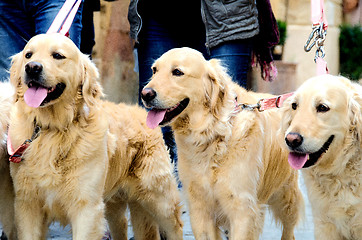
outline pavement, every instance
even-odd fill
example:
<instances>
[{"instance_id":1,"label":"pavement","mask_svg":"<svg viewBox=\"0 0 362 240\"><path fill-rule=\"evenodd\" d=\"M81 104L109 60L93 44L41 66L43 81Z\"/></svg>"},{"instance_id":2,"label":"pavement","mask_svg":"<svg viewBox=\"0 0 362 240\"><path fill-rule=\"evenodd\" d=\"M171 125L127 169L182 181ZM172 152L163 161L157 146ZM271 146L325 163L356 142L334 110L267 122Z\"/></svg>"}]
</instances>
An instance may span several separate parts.
<instances>
[{"instance_id":1,"label":"pavement","mask_svg":"<svg viewBox=\"0 0 362 240\"><path fill-rule=\"evenodd\" d=\"M314 240L314 231L313 220L310 203L308 200L305 185L302 177L301 176L299 182L305 202L305 207L306 207L304 220L299 225L295 231L295 240ZM274 240L281 239L282 232L281 231L281 226L277 226L272 219L270 214L267 212L263 232L259 240ZM70 227L66 226L65 228L61 227L58 223L55 223L50 226L48 240L67 240L71 239ZM184 240L195 240L192 233L190 221L188 213L187 212L181 216L184 222ZM128 233L129 237L133 236L132 228L129 223ZM1 230L1 224L0 227Z\"/></svg>"}]
</instances>

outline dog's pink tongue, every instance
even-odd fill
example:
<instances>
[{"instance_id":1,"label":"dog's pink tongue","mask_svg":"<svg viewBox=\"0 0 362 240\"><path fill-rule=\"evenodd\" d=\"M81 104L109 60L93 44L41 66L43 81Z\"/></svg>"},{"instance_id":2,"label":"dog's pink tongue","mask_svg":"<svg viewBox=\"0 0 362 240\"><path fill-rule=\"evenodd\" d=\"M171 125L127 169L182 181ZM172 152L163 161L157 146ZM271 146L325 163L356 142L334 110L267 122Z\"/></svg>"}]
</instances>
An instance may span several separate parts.
<instances>
[{"instance_id":1,"label":"dog's pink tongue","mask_svg":"<svg viewBox=\"0 0 362 240\"><path fill-rule=\"evenodd\" d=\"M288 156L288 161L292 168L296 169L297 170L302 168L305 164L308 158L308 154L303 154L290 152Z\"/></svg>"},{"instance_id":2,"label":"dog's pink tongue","mask_svg":"<svg viewBox=\"0 0 362 240\"><path fill-rule=\"evenodd\" d=\"M146 123L148 127L152 129L156 128L159 124L164 118L166 111L167 110L159 110L153 109L148 112Z\"/></svg>"},{"instance_id":3,"label":"dog's pink tongue","mask_svg":"<svg viewBox=\"0 0 362 240\"><path fill-rule=\"evenodd\" d=\"M36 108L40 106L40 105L46 97L47 95L47 89L42 87L37 87L33 86L33 87L28 88L24 95L24 99L26 103L28 106Z\"/></svg>"}]
</instances>

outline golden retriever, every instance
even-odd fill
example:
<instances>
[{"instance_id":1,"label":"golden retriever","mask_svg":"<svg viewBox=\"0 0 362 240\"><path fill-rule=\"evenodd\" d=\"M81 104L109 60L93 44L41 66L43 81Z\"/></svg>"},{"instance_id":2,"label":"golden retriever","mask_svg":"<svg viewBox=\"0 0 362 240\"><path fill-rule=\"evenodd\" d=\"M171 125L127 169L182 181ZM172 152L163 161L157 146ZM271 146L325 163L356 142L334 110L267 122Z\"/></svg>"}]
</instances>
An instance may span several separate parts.
<instances>
[{"instance_id":1,"label":"golden retriever","mask_svg":"<svg viewBox=\"0 0 362 240\"><path fill-rule=\"evenodd\" d=\"M17 226L21 226L18 230L18 239L45 239L49 222L56 220L63 224L71 224L73 239L79 240L102 239L107 219L113 239L127 239L127 222L125 216L126 207L129 206L136 239L160 239L159 227L169 239L182 239L182 222L180 218L179 193L168 153L163 141L160 129L151 130L145 125L146 111L136 106L118 105L101 100L102 90L98 82L98 73L96 68L86 55L82 54L69 38L58 34L42 34L34 37L28 42L23 51L13 57L10 81L16 88L15 104L11 114L9 134L11 142L14 148L22 144L25 140L35 136L23 154L20 163L11 163L10 167L15 189L15 218Z\"/></svg>"},{"instance_id":2,"label":"golden retriever","mask_svg":"<svg viewBox=\"0 0 362 240\"><path fill-rule=\"evenodd\" d=\"M152 67L153 75L150 81L142 91L141 96L146 107L151 109L147 118L148 127L154 128L159 125L171 125L174 132L179 156L179 176L186 194L193 232L197 240L207 240L221 239L221 229L228 232L230 240L258 239L263 226L265 204L269 205L276 219L282 223L283 227L282 239L294 239L294 230L303 208L303 202L297 181L298 173L289 166L287 160L287 151L283 150L276 139L275 135L279 126L280 115L278 111L272 110L261 113L255 110L236 110L236 100L241 103L256 103L261 95L246 91L232 82L217 59L206 61L200 52L189 48L177 48L169 51L156 60Z\"/></svg>"},{"instance_id":3,"label":"golden retriever","mask_svg":"<svg viewBox=\"0 0 362 240\"><path fill-rule=\"evenodd\" d=\"M16 240L16 229L14 221L14 193L12 180L10 175L9 162L9 156L7 152L6 141L7 137L7 133L10 115L10 111L13 100L14 89L9 82L0 82L0 221L3 227L3 231L6 235L9 240Z\"/></svg>"},{"instance_id":4,"label":"golden retriever","mask_svg":"<svg viewBox=\"0 0 362 240\"><path fill-rule=\"evenodd\" d=\"M310 79L301 85L293 96L286 101L283 110L283 115L281 135L285 137L286 146L290 152L289 159L290 164L293 168L302 170L311 204L314 219L315 239L338 240L336 239L362 240L362 153L361 149L362 139L362 115L361 111L362 101L362 89L359 84L354 83L343 77L328 75L322 75Z\"/></svg>"}]
</instances>

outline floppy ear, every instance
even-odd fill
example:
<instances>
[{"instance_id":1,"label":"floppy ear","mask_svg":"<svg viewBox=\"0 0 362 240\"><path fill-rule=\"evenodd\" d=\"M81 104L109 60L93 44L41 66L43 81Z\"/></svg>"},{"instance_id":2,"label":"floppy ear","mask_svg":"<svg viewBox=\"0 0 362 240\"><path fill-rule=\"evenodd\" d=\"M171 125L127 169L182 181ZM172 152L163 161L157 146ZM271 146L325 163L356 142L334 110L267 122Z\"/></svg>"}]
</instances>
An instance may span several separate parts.
<instances>
[{"instance_id":1,"label":"floppy ear","mask_svg":"<svg viewBox=\"0 0 362 240\"><path fill-rule=\"evenodd\" d=\"M354 138L358 140L362 145L362 114L361 110L362 104L362 97L361 92L354 92L350 100L348 108L349 111L348 114L350 121L350 131L353 137Z\"/></svg>"},{"instance_id":2,"label":"floppy ear","mask_svg":"<svg viewBox=\"0 0 362 240\"><path fill-rule=\"evenodd\" d=\"M22 71L21 67L22 67L21 61L23 52L19 52L11 57L12 61L11 59L10 78L10 82L13 86L15 89L15 96L14 98L15 102L17 101L19 97L19 93L21 86L21 75Z\"/></svg>"},{"instance_id":3,"label":"floppy ear","mask_svg":"<svg viewBox=\"0 0 362 240\"><path fill-rule=\"evenodd\" d=\"M99 79L99 74L97 69L93 62L86 55L82 54L83 70L84 72L82 82L82 94L85 101L88 106L91 106L95 104L96 99L98 99L103 96L103 91L101 86L98 81Z\"/></svg>"},{"instance_id":4,"label":"floppy ear","mask_svg":"<svg viewBox=\"0 0 362 240\"><path fill-rule=\"evenodd\" d=\"M231 81L229 76L227 74L225 68L221 66L220 61L216 59L212 59L208 61L207 72L206 82L205 84L206 88L205 90L210 104L210 108L213 115L217 118L222 107L224 102L227 100L227 81Z\"/></svg>"}]
</instances>

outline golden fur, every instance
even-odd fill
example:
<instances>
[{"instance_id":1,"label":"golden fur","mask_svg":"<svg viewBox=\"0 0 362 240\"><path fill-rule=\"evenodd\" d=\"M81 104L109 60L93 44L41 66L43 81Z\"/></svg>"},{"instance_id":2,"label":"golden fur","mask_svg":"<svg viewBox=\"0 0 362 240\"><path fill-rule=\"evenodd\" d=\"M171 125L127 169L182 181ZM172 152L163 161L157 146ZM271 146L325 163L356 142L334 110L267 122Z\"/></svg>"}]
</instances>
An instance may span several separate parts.
<instances>
[{"instance_id":1,"label":"golden fur","mask_svg":"<svg viewBox=\"0 0 362 240\"><path fill-rule=\"evenodd\" d=\"M7 152L6 143L8 125L9 123L10 111L13 100L12 98L13 96L14 90L10 83L6 82L7 83L0 83L0 221L3 227L3 231L4 231L9 240L16 240L16 229L14 221L14 193L12 180L10 175L9 162L9 156Z\"/></svg>"},{"instance_id":2,"label":"golden fur","mask_svg":"<svg viewBox=\"0 0 362 240\"><path fill-rule=\"evenodd\" d=\"M309 79L298 89L294 95L285 102L281 134L286 137L292 133L299 133L303 138L298 152L312 153L317 152L332 134L334 139L326 151L321 155L316 164L302 170L312 208L314 218L315 240L338 240L336 239L362 240L362 153L361 149L362 139L362 115L361 111L362 101L362 89L360 85L353 83L346 78L329 75L323 75Z\"/></svg>"},{"instance_id":3,"label":"golden fur","mask_svg":"<svg viewBox=\"0 0 362 240\"><path fill-rule=\"evenodd\" d=\"M71 40L58 34L44 34L33 37L21 52L14 57L11 69L11 82L16 88L16 100L11 116L10 137L15 148L33 134L35 125L42 127L40 133L23 155L23 161L19 163L11 163L11 172L14 182L15 194L15 217L17 225L22 227L18 229L18 239L45 239L49 222L56 220L71 225L73 238L77 240L101 239L105 230L105 217L110 227L112 239L127 239L127 222L125 216L126 207L129 206L136 239L159 239L159 227L169 239L182 239L182 224L180 217L179 195L168 153L164 144L160 129L151 130L145 125L146 111L136 106L118 105L100 100L102 89L97 81L98 71L86 55L81 54ZM52 87L62 83L66 85L63 93L56 99L44 104L37 108L29 107L24 101L24 94L29 85L24 82L29 78L25 69L29 62L42 64L41 76L32 80L42 81L43 86Z\"/></svg>"},{"instance_id":4,"label":"golden fur","mask_svg":"<svg viewBox=\"0 0 362 240\"><path fill-rule=\"evenodd\" d=\"M281 149L275 136L280 120L280 114L276 109L261 113L257 111L243 110L236 112L236 96L239 103L256 103L263 94L258 94L247 91L233 83L230 78L217 60L206 61L200 53L190 48L172 49L160 57L153 65L153 75L151 80L142 91L142 97L146 106L156 109L166 109L176 106L184 105L184 99L189 99L189 103L183 111L169 122L174 132L178 150L179 162L179 174L188 203L193 232L197 240L207 240L221 239L220 227L229 232L229 239L234 240L249 239L258 239L263 226L265 205L269 205L276 219L283 224L283 234L282 239L294 239L294 228L303 210L303 200L298 187L297 172L289 167L287 160L287 151ZM149 98L149 93L155 93L153 100Z\"/></svg>"}]
</instances>

